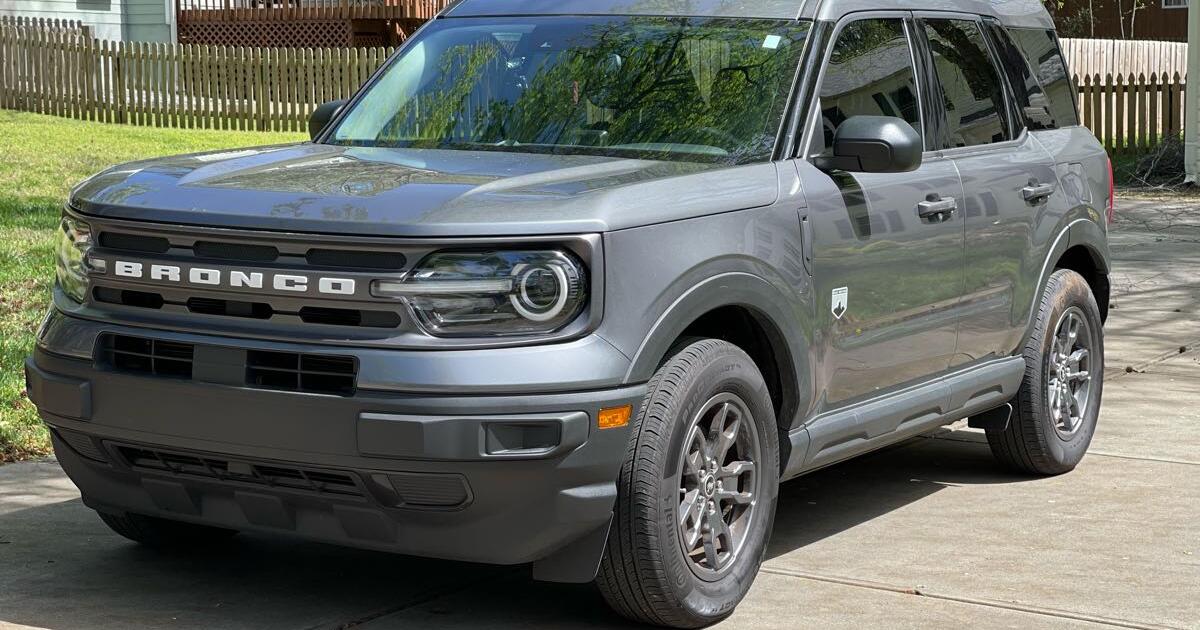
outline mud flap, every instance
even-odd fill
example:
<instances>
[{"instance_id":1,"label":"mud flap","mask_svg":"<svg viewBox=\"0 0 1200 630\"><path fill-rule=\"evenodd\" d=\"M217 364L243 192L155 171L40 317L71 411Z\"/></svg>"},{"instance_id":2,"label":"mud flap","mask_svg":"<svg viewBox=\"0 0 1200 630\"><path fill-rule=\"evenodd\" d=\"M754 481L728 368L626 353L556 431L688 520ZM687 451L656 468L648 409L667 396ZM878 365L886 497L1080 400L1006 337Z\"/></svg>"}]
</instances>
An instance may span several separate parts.
<instances>
[{"instance_id":1,"label":"mud flap","mask_svg":"<svg viewBox=\"0 0 1200 630\"><path fill-rule=\"evenodd\" d=\"M604 525L559 549L547 557L533 563L533 578L538 581L562 583L588 583L593 581L598 573L605 549L611 524L611 517Z\"/></svg>"},{"instance_id":2,"label":"mud flap","mask_svg":"<svg viewBox=\"0 0 1200 630\"><path fill-rule=\"evenodd\" d=\"M1005 403L1004 405L983 413L973 416L968 419L968 424L969 428L982 429L989 432L1000 432L1006 430L1008 426L1013 412L1013 408L1011 403Z\"/></svg>"}]
</instances>

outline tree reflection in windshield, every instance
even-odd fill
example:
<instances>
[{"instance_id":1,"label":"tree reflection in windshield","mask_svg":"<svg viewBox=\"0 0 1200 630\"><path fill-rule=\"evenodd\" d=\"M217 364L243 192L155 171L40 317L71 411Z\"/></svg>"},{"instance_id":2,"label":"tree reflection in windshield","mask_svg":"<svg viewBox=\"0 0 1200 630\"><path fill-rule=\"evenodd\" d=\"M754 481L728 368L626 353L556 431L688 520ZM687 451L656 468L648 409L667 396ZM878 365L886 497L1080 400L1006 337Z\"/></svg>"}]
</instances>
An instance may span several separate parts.
<instances>
[{"instance_id":1,"label":"tree reflection in windshield","mask_svg":"<svg viewBox=\"0 0 1200 630\"><path fill-rule=\"evenodd\" d=\"M769 159L777 136L808 25L794 21L649 17L542 17L499 19L443 19L429 26L387 69L331 136L332 143L354 145L624 155L682 160L745 163Z\"/></svg>"}]
</instances>

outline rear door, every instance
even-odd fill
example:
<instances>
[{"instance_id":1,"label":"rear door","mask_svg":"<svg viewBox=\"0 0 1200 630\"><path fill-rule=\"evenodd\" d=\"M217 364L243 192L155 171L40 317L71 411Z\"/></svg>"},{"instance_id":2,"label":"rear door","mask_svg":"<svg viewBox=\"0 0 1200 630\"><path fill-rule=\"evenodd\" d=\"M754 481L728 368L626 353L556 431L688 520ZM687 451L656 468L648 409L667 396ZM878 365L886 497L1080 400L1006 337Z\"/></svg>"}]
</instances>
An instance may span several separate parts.
<instances>
[{"instance_id":1,"label":"rear door","mask_svg":"<svg viewBox=\"0 0 1200 630\"><path fill-rule=\"evenodd\" d=\"M1039 276L1042 260L1033 255L1036 243L1047 238L1035 230L1058 222L1042 219L1048 213L1064 213L1064 204L1053 159L1026 128L1025 120L1017 114L994 44L981 17L939 13L917 14L916 30L930 70L930 80L935 91L933 120L939 121L932 140L956 166L964 188L961 207L965 232L964 298L960 310L958 340L952 368L1012 355L1019 347L1032 304L1033 293L1027 285Z\"/></svg>"},{"instance_id":2,"label":"rear door","mask_svg":"<svg viewBox=\"0 0 1200 630\"><path fill-rule=\"evenodd\" d=\"M817 89L819 104L810 123L806 154L797 162L809 206L806 219L813 232L812 255L821 372L815 376L822 395L816 412L830 411L898 389L906 384L931 381L946 372L954 352L957 323L955 310L962 295L964 217L955 210L963 192L954 163L932 151L925 152L923 164L916 172L893 174L821 172L808 159L828 151L839 124L855 115L887 115L904 119L921 132L927 129L921 72L913 54L911 13L903 12L854 14L836 27ZM919 213L927 204L941 204L947 211L923 219ZM818 427L810 428L814 441L842 439Z\"/></svg>"}]
</instances>

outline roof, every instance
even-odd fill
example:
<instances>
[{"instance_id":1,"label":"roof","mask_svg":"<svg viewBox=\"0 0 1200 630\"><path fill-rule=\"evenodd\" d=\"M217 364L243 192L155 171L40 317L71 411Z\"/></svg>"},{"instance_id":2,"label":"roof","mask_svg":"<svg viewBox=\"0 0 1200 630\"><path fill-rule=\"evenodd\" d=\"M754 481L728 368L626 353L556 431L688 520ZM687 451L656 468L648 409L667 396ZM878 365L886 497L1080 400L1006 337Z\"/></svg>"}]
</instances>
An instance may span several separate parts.
<instances>
[{"instance_id":1,"label":"roof","mask_svg":"<svg viewBox=\"0 0 1200 630\"><path fill-rule=\"evenodd\" d=\"M686 16L741 17L788 19L797 19L806 0L464 0L448 11L448 15L457 17L470 16L526 15L653 15Z\"/></svg>"},{"instance_id":2,"label":"roof","mask_svg":"<svg viewBox=\"0 0 1200 630\"><path fill-rule=\"evenodd\" d=\"M822 0L812 0L804 3L800 13L801 17L835 21L848 14L865 11L892 10L905 10L919 12L955 12L991 16L1010 26L1043 28L1054 29L1054 23L1041 0Z\"/></svg>"},{"instance_id":3,"label":"roof","mask_svg":"<svg viewBox=\"0 0 1200 630\"><path fill-rule=\"evenodd\" d=\"M783 19L804 18L826 20L837 20L850 13L875 10L944 11L961 12L993 16L1012 26L1053 28L1053 23L1041 0L461 0L446 12L453 17L520 15L646 15L736 17Z\"/></svg>"}]
</instances>

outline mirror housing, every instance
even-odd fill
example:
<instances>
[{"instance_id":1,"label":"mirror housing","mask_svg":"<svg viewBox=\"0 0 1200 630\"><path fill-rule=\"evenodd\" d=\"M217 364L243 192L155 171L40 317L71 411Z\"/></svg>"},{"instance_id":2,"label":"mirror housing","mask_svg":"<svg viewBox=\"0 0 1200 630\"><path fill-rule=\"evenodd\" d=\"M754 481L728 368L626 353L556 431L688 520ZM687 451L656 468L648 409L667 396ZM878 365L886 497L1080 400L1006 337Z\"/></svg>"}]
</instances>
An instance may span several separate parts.
<instances>
[{"instance_id":1,"label":"mirror housing","mask_svg":"<svg viewBox=\"0 0 1200 630\"><path fill-rule=\"evenodd\" d=\"M333 118L346 104L347 100L338 100L325 103L317 107L312 113L309 118L308 125L308 129L310 140L315 140L326 127Z\"/></svg>"},{"instance_id":2,"label":"mirror housing","mask_svg":"<svg viewBox=\"0 0 1200 630\"><path fill-rule=\"evenodd\" d=\"M907 122L897 117L860 115L849 118L839 126L834 139L831 156L818 156L814 162L823 171L838 170L867 173L900 173L915 171L922 164L923 140L919 133Z\"/></svg>"}]
</instances>

